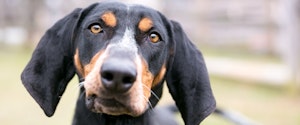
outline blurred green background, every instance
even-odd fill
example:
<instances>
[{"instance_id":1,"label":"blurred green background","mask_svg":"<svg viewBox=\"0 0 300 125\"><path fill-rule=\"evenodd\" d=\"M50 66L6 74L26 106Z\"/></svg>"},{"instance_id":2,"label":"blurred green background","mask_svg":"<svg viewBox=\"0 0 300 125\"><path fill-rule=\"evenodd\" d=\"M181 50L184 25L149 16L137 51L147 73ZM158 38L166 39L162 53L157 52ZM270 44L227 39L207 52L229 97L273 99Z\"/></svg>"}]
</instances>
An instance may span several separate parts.
<instances>
[{"instance_id":1,"label":"blurred green background","mask_svg":"<svg viewBox=\"0 0 300 125\"><path fill-rule=\"evenodd\" d=\"M163 1L155 0L127 0L123 2L136 3L142 3L155 8L159 10L168 17L181 23L191 40L197 45L204 55L210 76L212 88L217 101L217 107L226 111L233 113L259 125L300 125L300 97L299 90L300 44L299 39L300 35L300 14L298 0L246 0L242 1L236 0L230 0L226 1L220 0L188 0L190 1L170 0ZM4 0L0 2L0 125L66 125L71 124L72 119L79 88L77 77L72 80L63 96L53 117L49 118L45 116L43 112L27 92L21 83L20 78L20 74L30 58L32 51L43 34L56 21L72 10L77 7L85 7L97 0L85 1L71 0L66 2L58 0L31 0L27 1L17 0ZM201 124L206 125L235 125L220 115L212 114ZM172 100L166 89L160 105L172 104ZM177 119L180 120L179 114Z\"/></svg>"}]
</instances>

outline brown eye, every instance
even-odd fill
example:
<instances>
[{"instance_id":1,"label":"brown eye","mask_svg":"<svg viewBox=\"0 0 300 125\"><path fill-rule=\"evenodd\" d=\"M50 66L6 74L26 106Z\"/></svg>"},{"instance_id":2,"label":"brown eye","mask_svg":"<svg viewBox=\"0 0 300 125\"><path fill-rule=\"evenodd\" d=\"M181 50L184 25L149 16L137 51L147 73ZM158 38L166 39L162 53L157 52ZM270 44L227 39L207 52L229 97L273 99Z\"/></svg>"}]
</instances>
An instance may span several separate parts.
<instances>
[{"instance_id":1,"label":"brown eye","mask_svg":"<svg viewBox=\"0 0 300 125\"><path fill-rule=\"evenodd\" d=\"M101 25L95 24L90 27L90 31L95 34L97 34L101 32L102 30L103 29L99 26Z\"/></svg>"},{"instance_id":2,"label":"brown eye","mask_svg":"<svg viewBox=\"0 0 300 125\"><path fill-rule=\"evenodd\" d=\"M151 33L149 36L151 42L156 43L160 41L160 39L159 35L155 33Z\"/></svg>"}]
</instances>

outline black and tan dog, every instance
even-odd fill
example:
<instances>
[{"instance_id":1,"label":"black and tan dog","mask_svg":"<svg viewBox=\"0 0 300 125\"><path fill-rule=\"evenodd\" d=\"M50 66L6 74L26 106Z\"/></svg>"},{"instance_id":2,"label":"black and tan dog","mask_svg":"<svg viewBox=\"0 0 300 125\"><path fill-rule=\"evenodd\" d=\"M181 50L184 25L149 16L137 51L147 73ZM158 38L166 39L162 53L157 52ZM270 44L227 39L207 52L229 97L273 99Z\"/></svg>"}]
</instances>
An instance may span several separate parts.
<instances>
[{"instance_id":1,"label":"black and tan dog","mask_svg":"<svg viewBox=\"0 0 300 125\"><path fill-rule=\"evenodd\" d=\"M73 122L73 125L111 125L115 124L146 125L157 125L155 124L167 125L172 123L164 123L168 120L161 121L164 117L157 117L154 108L162 94L163 83L165 81L186 125L197 125L215 109L215 101L211 89L205 63L201 54L191 42L177 22L171 21L155 10L137 5L129 5L107 2L109 3L96 3L84 9L76 9L71 13L59 21L45 33L34 52L30 61L24 70L21 77L23 84L31 95L41 107L47 116L52 116L60 99L69 81L70 81L76 73L83 84L78 101Z\"/></svg>"}]
</instances>

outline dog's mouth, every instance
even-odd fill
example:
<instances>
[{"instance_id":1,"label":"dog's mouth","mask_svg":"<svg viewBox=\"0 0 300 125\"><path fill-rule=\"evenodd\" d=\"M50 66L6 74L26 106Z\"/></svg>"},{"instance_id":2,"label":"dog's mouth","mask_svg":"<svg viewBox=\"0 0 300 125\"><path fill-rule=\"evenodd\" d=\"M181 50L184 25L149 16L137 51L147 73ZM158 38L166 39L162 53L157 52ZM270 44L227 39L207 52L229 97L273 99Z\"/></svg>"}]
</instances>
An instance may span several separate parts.
<instances>
[{"instance_id":1,"label":"dog's mouth","mask_svg":"<svg viewBox=\"0 0 300 125\"><path fill-rule=\"evenodd\" d=\"M115 99L107 99L99 98L89 99L89 98L86 100L88 109L89 109L94 112L99 113L106 113L112 115L120 115L126 112L128 112L126 106L120 102Z\"/></svg>"},{"instance_id":2,"label":"dog's mouth","mask_svg":"<svg viewBox=\"0 0 300 125\"><path fill-rule=\"evenodd\" d=\"M100 100L99 103L101 103L103 106L108 107L125 107L125 105L124 105L115 99L98 99Z\"/></svg>"},{"instance_id":3,"label":"dog's mouth","mask_svg":"<svg viewBox=\"0 0 300 125\"><path fill-rule=\"evenodd\" d=\"M98 113L102 113L110 115L118 116L119 115L129 115L135 117L139 116L145 112L149 105L145 106L142 104L127 103L132 99L124 97L116 98L107 98L109 99L99 97L95 97L93 98L86 98L86 102L87 108L93 112Z\"/></svg>"}]
</instances>

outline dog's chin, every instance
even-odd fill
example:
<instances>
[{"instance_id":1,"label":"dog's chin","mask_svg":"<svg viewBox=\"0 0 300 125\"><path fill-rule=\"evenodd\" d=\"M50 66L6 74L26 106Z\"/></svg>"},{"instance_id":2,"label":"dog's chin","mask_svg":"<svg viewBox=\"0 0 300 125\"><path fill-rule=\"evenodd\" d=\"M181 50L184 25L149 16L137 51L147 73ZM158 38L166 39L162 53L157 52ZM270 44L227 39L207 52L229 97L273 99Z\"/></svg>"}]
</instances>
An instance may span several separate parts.
<instances>
[{"instance_id":1,"label":"dog's chin","mask_svg":"<svg viewBox=\"0 0 300 125\"><path fill-rule=\"evenodd\" d=\"M127 115L129 115L133 117L136 117L140 116L148 109L148 105L146 104L125 104L121 102L114 99L102 99L99 98L95 99L93 106L89 108L92 112L99 113L101 113L114 116Z\"/></svg>"}]
</instances>

